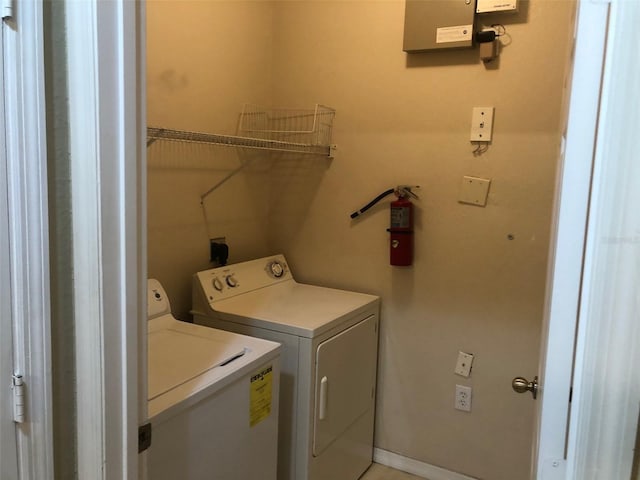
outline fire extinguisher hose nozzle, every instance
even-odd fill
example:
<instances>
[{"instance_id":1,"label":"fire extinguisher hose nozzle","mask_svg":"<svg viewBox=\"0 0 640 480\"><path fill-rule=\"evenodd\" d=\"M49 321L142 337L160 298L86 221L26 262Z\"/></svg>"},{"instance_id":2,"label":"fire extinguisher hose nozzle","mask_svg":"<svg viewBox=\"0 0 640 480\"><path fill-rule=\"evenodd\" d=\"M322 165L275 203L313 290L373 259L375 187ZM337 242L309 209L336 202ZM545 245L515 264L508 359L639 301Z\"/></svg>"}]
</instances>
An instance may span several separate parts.
<instances>
[{"instance_id":1,"label":"fire extinguisher hose nozzle","mask_svg":"<svg viewBox=\"0 0 640 480\"><path fill-rule=\"evenodd\" d=\"M365 212L385 197L395 192L396 188L391 188L380 194L375 198L363 207L357 211L352 213L350 216L351 220L357 217Z\"/></svg>"}]
</instances>

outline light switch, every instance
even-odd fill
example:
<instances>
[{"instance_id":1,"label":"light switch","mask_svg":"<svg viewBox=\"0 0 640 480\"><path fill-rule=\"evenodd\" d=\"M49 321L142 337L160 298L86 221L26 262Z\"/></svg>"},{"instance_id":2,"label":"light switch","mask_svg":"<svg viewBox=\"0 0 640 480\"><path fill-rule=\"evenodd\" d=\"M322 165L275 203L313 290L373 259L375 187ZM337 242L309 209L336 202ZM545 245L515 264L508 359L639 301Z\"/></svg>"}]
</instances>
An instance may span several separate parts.
<instances>
[{"instance_id":1,"label":"light switch","mask_svg":"<svg viewBox=\"0 0 640 480\"><path fill-rule=\"evenodd\" d=\"M486 206L488 192L491 180L482 178L468 176L464 176L462 182L459 195L459 202L482 206Z\"/></svg>"},{"instance_id":2,"label":"light switch","mask_svg":"<svg viewBox=\"0 0 640 480\"><path fill-rule=\"evenodd\" d=\"M458 356L457 363L454 371L455 373L464 377L469 377L473 361L473 355L465 352L459 351Z\"/></svg>"}]
</instances>

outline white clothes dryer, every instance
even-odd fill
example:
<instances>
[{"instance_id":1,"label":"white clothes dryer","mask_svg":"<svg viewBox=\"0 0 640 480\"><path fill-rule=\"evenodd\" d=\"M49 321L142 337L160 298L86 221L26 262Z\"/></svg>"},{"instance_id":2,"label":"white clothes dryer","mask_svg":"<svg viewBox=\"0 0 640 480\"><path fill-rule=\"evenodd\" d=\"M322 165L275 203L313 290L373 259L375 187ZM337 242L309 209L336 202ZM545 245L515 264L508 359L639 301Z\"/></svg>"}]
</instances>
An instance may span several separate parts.
<instances>
[{"instance_id":1,"label":"white clothes dryer","mask_svg":"<svg viewBox=\"0 0 640 480\"><path fill-rule=\"evenodd\" d=\"M170 305L165 291L157 280L149 279L148 284L148 413L152 428L152 442L148 452L148 478L154 480L201 480L214 478L218 480L275 480L277 469L277 436L280 360L280 345L273 342L177 321L170 313Z\"/></svg>"},{"instance_id":2,"label":"white clothes dryer","mask_svg":"<svg viewBox=\"0 0 640 480\"><path fill-rule=\"evenodd\" d=\"M195 323L275 341L283 344L280 405L278 480L354 480L359 478L372 462L375 395L378 343L379 300L376 296L303 284L295 281L283 255L269 257L199 272L193 278L193 314Z\"/></svg>"}]
</instances>

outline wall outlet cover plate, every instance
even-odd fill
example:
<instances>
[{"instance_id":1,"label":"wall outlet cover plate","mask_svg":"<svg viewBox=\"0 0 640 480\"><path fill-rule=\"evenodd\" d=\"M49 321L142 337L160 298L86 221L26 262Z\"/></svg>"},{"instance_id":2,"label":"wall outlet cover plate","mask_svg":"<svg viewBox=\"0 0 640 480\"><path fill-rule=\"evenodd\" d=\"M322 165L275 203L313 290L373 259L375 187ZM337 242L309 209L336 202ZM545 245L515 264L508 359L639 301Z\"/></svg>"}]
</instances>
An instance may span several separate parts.
<instances>
[{"instance_id":1,"label":"wall outlet cover plate","mask_svg":"<svg viewBox=\"0 0 640 480\"><path fill-rule=\"evenodd\" d=\"M471 411L472 390L470 386L456 385L455 395L455 399L454 408L458 410L469 412Z\"/></svg>"},{"instance_id":2,"label":"wall outlet cover plate","mask_svg":"<svg viewBox=\"0 0 640 480\"><path fill-rule=\"evenodd\" d=\"M458 356L457 363L454 372L458 375L468 378L470 375L471 370L474 357L473 355L465 352L459 351Z\"/></svg>"},{"instance_id":3,"label":"wall outlet cover plate","mask_svg":"<svg viewBox=\"0 0 640 480\"><path fill-rule=\"evenodd\" d=\"M458 201L461 203L465 203L480 206L486 206L489 188L491 180L477 177L468 176L464 176L462 180Z\"/></svg>"},{"instance_id":4,"label":"wall outlet cover plate","mask_svg":"<svg viewBox=\"0 0 640 480\"><path fill-rule=\"evenodd\" d=\"M475 142L490 142L492 138L492 133L494 114L494 107L490 106L486 107L474 107L472 110L472 116L470 136L470 141Z\"/></svg>"}]
</instances>

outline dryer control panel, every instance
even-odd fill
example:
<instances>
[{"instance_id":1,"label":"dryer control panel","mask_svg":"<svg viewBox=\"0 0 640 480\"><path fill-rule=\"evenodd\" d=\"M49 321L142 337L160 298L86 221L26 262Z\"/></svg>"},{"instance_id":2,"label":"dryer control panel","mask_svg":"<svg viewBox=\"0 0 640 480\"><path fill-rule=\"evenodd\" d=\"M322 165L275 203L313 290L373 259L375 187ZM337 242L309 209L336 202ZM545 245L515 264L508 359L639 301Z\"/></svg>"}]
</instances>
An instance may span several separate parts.
<instances>
[{"instance_id":1,"label":"dryer control panel","mask_svg":"<svg viewBox=\"0 0 640 480\"><path fill-rule=\"evenodd\" d=\"M294 281L284 256L281 254L273 256L225 266L195 273L193 289L201 289L209 303L228 298L279 283L287 281Z\"/></svg>"}]
</instances>

